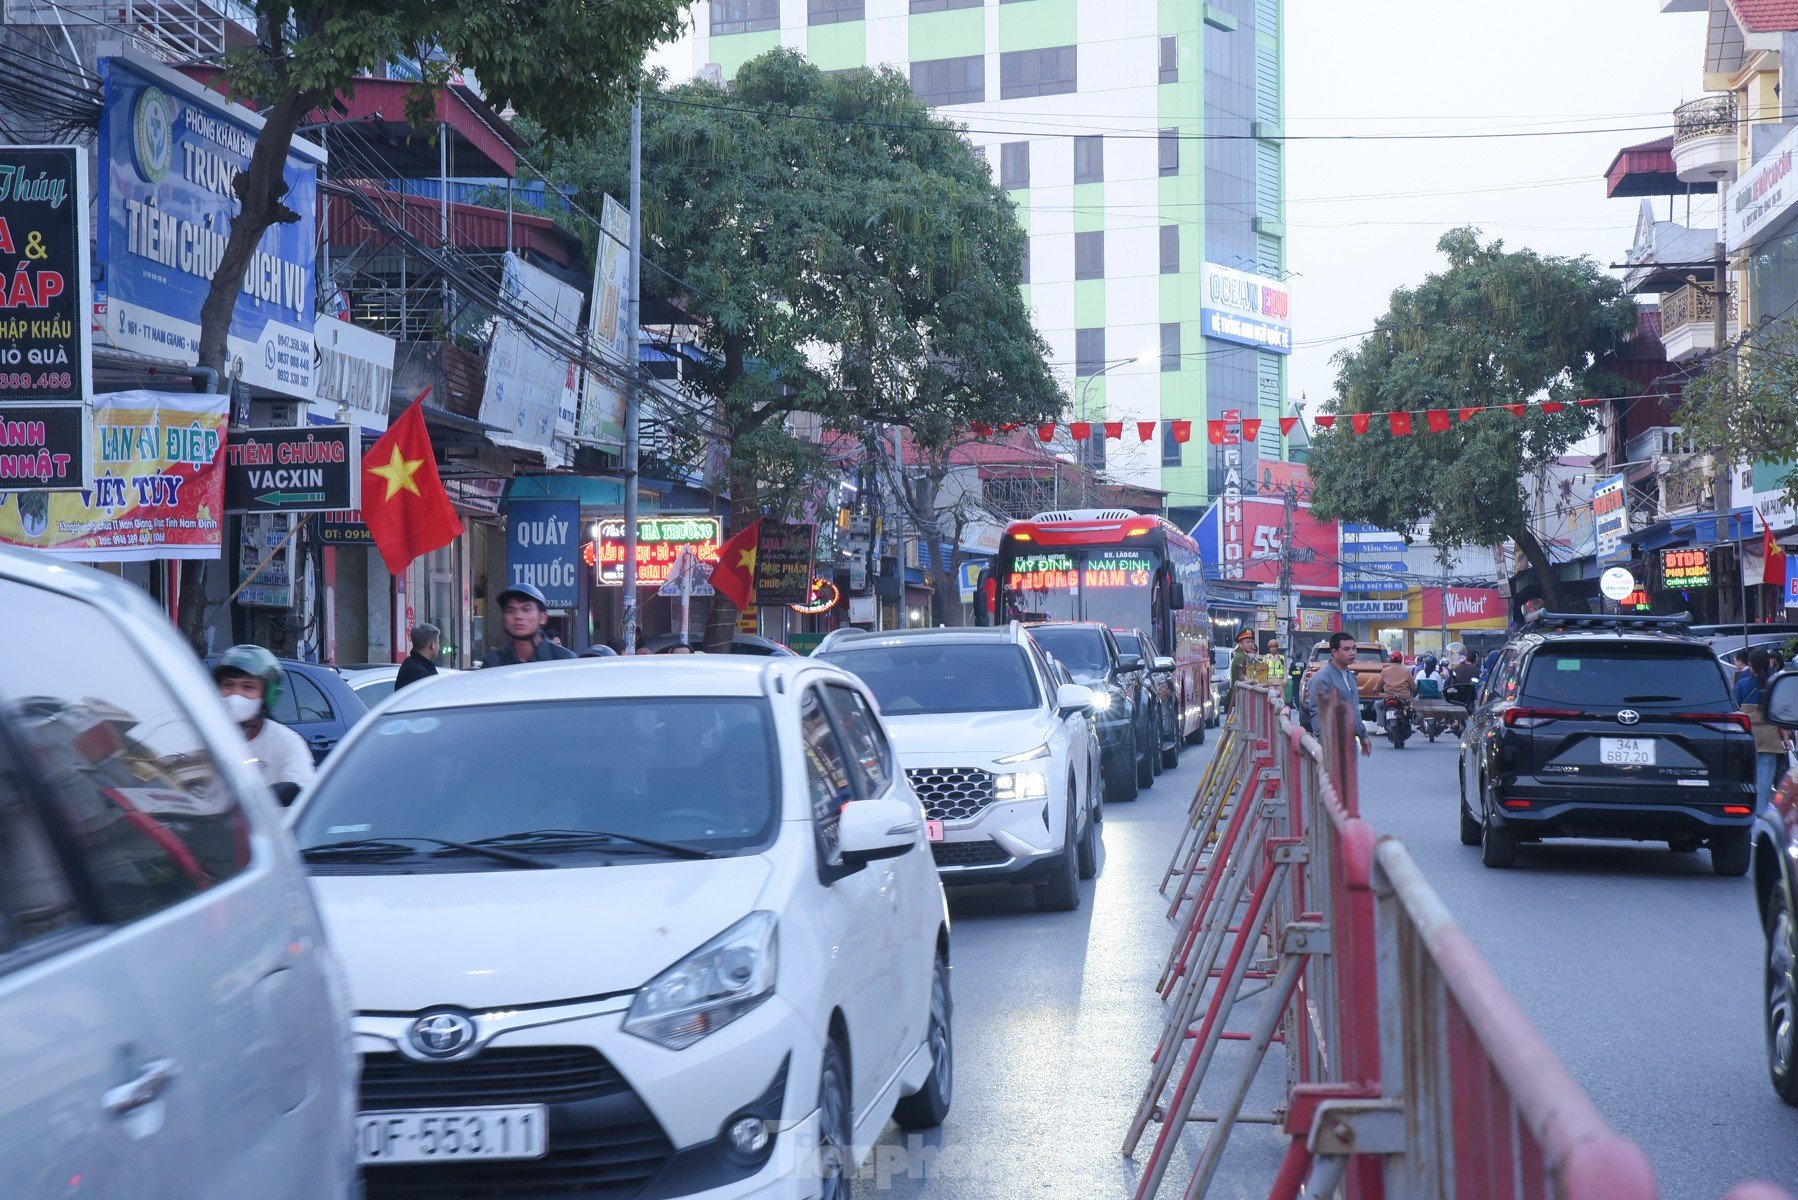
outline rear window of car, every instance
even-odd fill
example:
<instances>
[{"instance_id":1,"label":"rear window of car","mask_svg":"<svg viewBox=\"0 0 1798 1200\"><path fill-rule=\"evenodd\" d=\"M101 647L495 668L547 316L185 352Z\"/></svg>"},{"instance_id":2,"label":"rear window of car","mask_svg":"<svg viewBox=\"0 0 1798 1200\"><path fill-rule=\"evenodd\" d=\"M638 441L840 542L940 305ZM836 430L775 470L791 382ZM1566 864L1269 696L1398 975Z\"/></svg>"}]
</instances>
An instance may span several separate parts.
<instances>
[{"instance_id":1,"label":"rear window of car","mask_svg":"<svg viewBox=\"0 0 1798 1200\"><path fill-rule=\"evenodd\" d=\"M1135 633L1114 631L1114 637L1122 654L1142 655L1142 650L1140 640Z\"/></svg>"},{"instance_id":2,"label":"rear window of car","mask_svg":"<svg viewBox=\"0 0 1798 1200\"><path fill-rule=\"evenodd\" d=\"M1698 707L1727 711L1735 709L1720 663L1706 650L1647 645L1569 643L1542 646L1531 659L1519 696L1522 701L1579 707L1618 705L1654 706L1672 709Z\"/></svg>"},{"instance_id":3,"label":"rear window of car","mask_svg":"<svg viewBox=\"0 0 1798 1200\"><path fill-rule=\"evenodd\" d=\"M1040 698L1023 648L1014 645L940 644L920 644L862 647L817 656L860 677L874 693L882 714L891 717L915 715L1026 710L1037 707Z\"/></svg>"},{"instance_id":4,"label":"rear window of car","mask_svg":"<svg viewBox=\"0 0 1798 1200\"><path fill-rule=\"evenodd\" d=\"M1102 675L1111 669L1109 653L1103 637L1097 628L1076 626L1059 628L1036 628L1031 630L1031 634L1043 649L1066 665L1070 672L1078 678Z\"/></svg>"}]
</instances>

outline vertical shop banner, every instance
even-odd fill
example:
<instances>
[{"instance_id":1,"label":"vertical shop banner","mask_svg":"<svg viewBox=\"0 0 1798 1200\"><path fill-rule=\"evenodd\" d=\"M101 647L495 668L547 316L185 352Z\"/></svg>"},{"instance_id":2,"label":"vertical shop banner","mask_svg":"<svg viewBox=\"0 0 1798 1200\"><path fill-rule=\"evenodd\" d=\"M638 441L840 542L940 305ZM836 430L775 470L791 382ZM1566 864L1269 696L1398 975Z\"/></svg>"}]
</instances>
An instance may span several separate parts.
<instances>
[{"instance_id":1,"label":"vertical shop banner","mask_svg":"<svg viewBox=\"0 0 1798 1200\"><path fill-rule=\"evenodd\" d=\"M1217 527L1220 540L1218 552L1224 578L1267 584L1277 584L1284 537L1285 502L1255 497L1239 497L1233 506L1227 496L1222 503L1226 517ZM1339 591L1342 577L1338 566L1338 532L1336 524L1315 518L1308 503L1293 506L1292 583L1300 591Z\"/></svg>"},{"instance_id":2,"label":"vertical shop banner","mask_svg":"<svg viewBox=\"0 0 1798 1200\"><path fill-rule=\"evenodd\" d=\"M513 501L507 505L507 586L527 584L537 587L544 595L550 610L574 609L579 603L578 591L581 532L579 501Z\"/></svg>"},{"instance_id":3,"label":"vertical shop banner","mask_svg":"<svg viewBox=\"0 0 1798 1200\"><path fill-rule=\"evenodd\" d=\"M580 292L508 252L503 260L502 295L516 316L503 316L495 322L479 419L497 430L490 436L496 444L540 453L549 467L562 466L575 428L576 364L549 352L529 336L518 321L557 331L570 345L579 342Z\"/></svg>"},{"instance_id":4,"label":"vertical shop banner","mask_svg":"<svg viewBox=\"0 0 1798 1200\"><path fill-rule=\"evenodd\" d=\"M249 165L263 119L168 68L139 57L101 58L104 93L98 152L102 181L97 245L105 288L94 295L93 328L100 343L151 358L187 364L197 362L201 308L240 205L232 183ZM285 204L299 219L275 225L264 234L243 277L228 336L229 374L244 384L307 399L314 394L316 178L323 151L297 138L284 166Z\"/></svg>"},{"instance_id":5,"label":"vertical shop banner","mask_svg":"<svg viewBox=\"0 0 1798 1200\"><path fill-rule=\"evenodd\" d=\"M0 498L0 543L34 549L81 561L139 561L157 559L215 559L220 557L227 396L222 395L131 391L95 396L92 408L90 488L70 493L16 492Z\"/></svg>"},{"instance_id":6,"label":"vertical shop banner","mask_svg":"<svg viewBox=\"0 0 1798 1200\"><path fill-rule=\"evenodd\" d=\"M0 146L0 402L20 401L84 403L92 393L89 306L90 281L87 164L85 149L72 146Z\"/></svg>"},{"instance_id":7,"label":"vertical shop banner","mask_svg":"<svg viewBox=\"0 0 1798 1200\"><path fill-rule=\"evenodd\" d=\"M315 323L315 343L318 359L314 396L308 408L313 421L330 425L345 420L366 433L383 433L387 427L396 343L392 338L328 316L320 316Z\"/></svg>"},{"instance_id":8,"label":"vertical shop banner","mask_svg":"<svg viewBox=\"0 0 1798 1200\"><path fill-rule=\"evenodd\" d=\"M755 564L755 591L757 604L770 607L787 604L805 604L810 600L813 562L814 526L807 524L788 524L765 520L761 524Z\"/></svg>"},{"instance_id":9,"label":"vertical shop banner","mask_svg":"<svg viewBox=\"0 0 1798 1200\"><path fill-rule=\"evenodd\" d=\"M589 344L600 357L628 369L630 355L628 321L629 256L628 251L629 211L610 195L603 196L599 241L588 325ZM585 374L579 426L580 437L587 440L620 443L624 433L624 396L606 375L588 370Z\"/></svg>"},{"instance_id":10,"label":"vertical shop banner","mask_svg":"<svg viewBox=\"0 0 1798 1200\"><path fill-rule=\"evenodd\" d=\"M1798 608L1798 554L1788 553L1786 559L1786 573L1784 606L1789 609Z\"/></svg>"},{"instance_id":11,"label":"vertical shop banner","mask_svg":"<svg viewBox=\"0 0 1798 1200\"><path fill-rule=\"evenodd\" d=\"M1594 486L1592 494L1592 524L1597 565L1604 566L1626 564L1631 558L1629 545L1623 540L1629 529L1626 477L1620 474L1606 479Z\"/></svg>"}]
</instances>

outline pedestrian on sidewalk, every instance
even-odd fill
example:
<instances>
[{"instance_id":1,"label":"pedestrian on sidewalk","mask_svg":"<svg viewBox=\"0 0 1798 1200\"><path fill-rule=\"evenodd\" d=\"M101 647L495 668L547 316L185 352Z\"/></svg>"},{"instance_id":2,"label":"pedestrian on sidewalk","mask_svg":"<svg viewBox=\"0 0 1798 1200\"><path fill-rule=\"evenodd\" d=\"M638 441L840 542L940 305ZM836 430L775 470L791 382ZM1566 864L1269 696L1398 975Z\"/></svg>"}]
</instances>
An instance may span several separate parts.
<instances>
[{"instance_id":1,"label":"pedestrian on sidewalk","mask_svg":"<svg viewBox=\"0 0 1798 1200\"><path fill-rule=\"evenodd\" d=\"M1309 678L1301 688L1300 703L1302 724L1316 736L1321 736L1317 719L1322 691L1329 688L1341 696L1364 758L1371 756L1372 742L1359 719L1359 685L1351 666L1356 659L1357 647L1353 634L1337 631L1328 638L1329 661Z\"/></svg>"},{"instance_id":2,"label":"pedestrian on sidewalk","mask_svg":"<svg viewBox=\"0 0 1798 1200\"><path fill-rule=\"evenodd\" d=\"M486 668L577 658L574 652L550 640L544 632L548 617L546 600L540 590L529 584L515 584L501 591L494 601L500 610L507 640L490 651L483 663Z\"/></svg>"},{"instance_id":3,"label":"pedestrian on sidewalk","mask_svg":"<svg viewBox=\"0 0 1798 1200\"><path fill-rule=\"evenodd\" d=\"M1771 679L1770 655L1765 648L1758 647L1749 652L1748 670L1737 683L1736 699L1750 718L1755 745L1757 811L1765 810L1770 804L1774 784L1781 772L1786 750L1781 730L1766 720L1765 711L1767 690Z\"/></svg>"},{"instance_id":4,"label":"pedestrian on sidewalk","mask_svg":"<svg viewBox=\"0 0 1798 1200\"><path fill-rule=\"evenodd\" d=\"M441 650L441 630L429 622L421 622L413 627L410 635L412 649L401 665L395 680L395 691L438 673L437 661Z\"/></svg>"}]
</instances>

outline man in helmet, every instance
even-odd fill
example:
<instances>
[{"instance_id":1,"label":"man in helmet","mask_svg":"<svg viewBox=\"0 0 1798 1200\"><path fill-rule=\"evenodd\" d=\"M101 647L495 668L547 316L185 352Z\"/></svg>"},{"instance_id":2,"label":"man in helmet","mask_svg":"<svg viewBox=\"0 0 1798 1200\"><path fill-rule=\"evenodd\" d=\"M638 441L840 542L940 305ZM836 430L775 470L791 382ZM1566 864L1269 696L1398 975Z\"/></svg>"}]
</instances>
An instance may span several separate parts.
<instances>
[{"instance_id":1,"label":"man in helmet","mask_svg":"<svg viewBox=\"0 0 1798 1200\"><path fill-rule=\"evenodd\" d=\"M546 599L538 588L526 582L509 586L498 593L495 600L507 639L489 652L482 665L487 668L525 663L577 658L574 652L550 640L543 631L548 617Z\"/></svg>"},{"instance_id":2,"label":"man in helmet","mask_svg":"<svg viewBox=\"0 0 1798 1200\"><path fill-rule=\"evenodd\" d=\"M274 655L259 646L245 644L231 647L219 656L210 670L227 711L240 727L252 753L252 759L280 800L288 804L314 777L314 759L303 737L273 720L271 714L283 686L284 672Z\"/></svg>"}]
</instances>

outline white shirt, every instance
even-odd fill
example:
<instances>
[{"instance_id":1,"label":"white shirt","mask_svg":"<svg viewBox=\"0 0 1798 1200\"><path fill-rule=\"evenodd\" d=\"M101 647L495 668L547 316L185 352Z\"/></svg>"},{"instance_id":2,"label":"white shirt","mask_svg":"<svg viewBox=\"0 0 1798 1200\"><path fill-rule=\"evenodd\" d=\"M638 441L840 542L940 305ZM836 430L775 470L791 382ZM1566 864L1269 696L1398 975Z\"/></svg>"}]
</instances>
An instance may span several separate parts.
<instances>
[{"instance_id":1,"label":"white shirt","mask_svg":"<svg viewBox=\"0 0 1798 1200\"><path fill-rule=\"evenodd\" d=\"M310 747L300 735L266 716L256 737L247 741L252 759L261 769L268 784L293 783L303 788L314 780L315 766Z\"/></svg>"}]
</instances>

